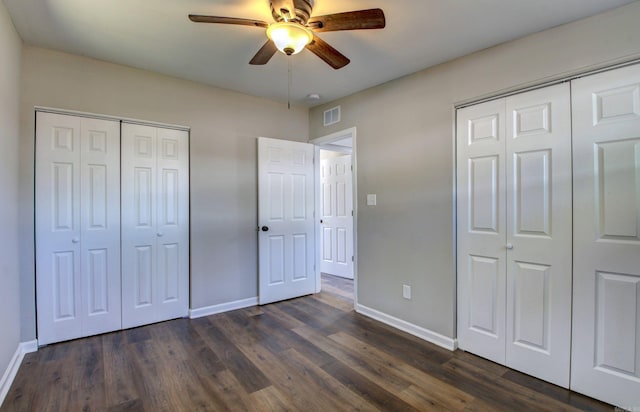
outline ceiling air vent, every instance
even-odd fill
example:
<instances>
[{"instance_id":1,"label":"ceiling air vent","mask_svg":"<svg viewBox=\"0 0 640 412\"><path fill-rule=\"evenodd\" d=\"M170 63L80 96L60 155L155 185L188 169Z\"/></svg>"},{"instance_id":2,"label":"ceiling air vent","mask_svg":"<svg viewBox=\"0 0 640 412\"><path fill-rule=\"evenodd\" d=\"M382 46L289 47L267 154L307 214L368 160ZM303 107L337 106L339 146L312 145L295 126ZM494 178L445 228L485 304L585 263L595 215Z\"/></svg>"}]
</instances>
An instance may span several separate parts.
<instances>
[{"instance_id":1,"label":"ceiling air vent","mask_svg":"<svg viewBox=\"0 0 640 412\"><path fill-rule=\"evenodd\" d=\"M324 126L327 126L335 124L339 122L340 122L341 113L340 109L340 105L335 107L324 111Z\"/></svg>"}]
</instances>

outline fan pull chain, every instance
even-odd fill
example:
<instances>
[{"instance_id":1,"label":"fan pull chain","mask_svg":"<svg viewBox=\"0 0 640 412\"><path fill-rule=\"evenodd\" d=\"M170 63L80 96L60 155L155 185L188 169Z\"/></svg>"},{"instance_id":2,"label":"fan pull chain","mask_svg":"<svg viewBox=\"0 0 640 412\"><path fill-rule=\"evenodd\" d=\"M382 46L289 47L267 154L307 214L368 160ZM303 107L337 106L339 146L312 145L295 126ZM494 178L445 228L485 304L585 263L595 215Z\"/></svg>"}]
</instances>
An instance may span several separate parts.
<instances>
[{"instance_id":1,"label":"fan pull chain","mask_svg":"<svg viewBox=\"0 0 640 412\"><path fill-rule=\"evenodd\" d=\"M288 61L288 77L287 98L287 102L288 110L292 109L291 108L291 102L290 104L291 97L292 77L292 64L291 62L292 60L289 55L287 59Z\"/></svg>"}]
</instances>

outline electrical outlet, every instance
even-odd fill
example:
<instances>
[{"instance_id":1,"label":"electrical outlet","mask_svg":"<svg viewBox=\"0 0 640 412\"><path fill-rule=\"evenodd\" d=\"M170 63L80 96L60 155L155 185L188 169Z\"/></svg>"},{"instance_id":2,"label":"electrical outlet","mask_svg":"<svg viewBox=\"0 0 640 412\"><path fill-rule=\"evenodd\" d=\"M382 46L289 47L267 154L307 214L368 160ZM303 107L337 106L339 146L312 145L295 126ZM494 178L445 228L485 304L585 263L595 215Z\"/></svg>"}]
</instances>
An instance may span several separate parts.
<instances>
[{"instance_id":1,"label":"electrical outlet","mask_svg":"<svg viewBox=\"0 0 640 412\"><path fill-rule=\"evenodd\" d=\"M403 285L403 298L408 299L406 300L411 300L411 286L407 285Z\"/></svg>"}]
</instances>

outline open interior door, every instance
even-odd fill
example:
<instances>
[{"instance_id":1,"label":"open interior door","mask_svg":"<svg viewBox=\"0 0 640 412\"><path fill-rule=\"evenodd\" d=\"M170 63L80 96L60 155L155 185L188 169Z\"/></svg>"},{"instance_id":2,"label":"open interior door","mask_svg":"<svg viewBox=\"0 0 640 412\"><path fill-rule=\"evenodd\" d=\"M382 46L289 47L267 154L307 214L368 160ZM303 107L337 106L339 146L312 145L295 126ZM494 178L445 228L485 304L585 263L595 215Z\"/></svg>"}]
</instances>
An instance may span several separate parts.
<instances>
[{"instance_id":1,"label":"open interior door","mask_svg":"<svg viewBox=\"0 0 640 412\"><path fill-rule=\"evenodd\" d=\"M314 173L313 164L314 148L311 144L267 138L258 138L258 193L259 305L315 293L314 190Z\"/></svg>"}]
</instances>

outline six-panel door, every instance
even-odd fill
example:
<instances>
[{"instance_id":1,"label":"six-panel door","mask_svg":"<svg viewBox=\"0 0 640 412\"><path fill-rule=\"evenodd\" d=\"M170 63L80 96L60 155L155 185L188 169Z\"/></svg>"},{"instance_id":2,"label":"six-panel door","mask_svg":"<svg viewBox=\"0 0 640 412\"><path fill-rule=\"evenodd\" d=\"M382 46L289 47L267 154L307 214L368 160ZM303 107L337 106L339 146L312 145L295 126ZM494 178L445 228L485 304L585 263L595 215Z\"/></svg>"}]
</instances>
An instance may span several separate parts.
<instances>
[{"instance_id":1,"label":"six-panel door","mask_svg":"<svg viewBox=\"0 0 640 412\"><path fill-rule=\"evenodd\" d=\"M188 132L126 123L122 124L122 239L123 327L126 328L186 316L188 311L189 259L189 215L188 198L189 194L188 161Z\"/></svg>"},{"instance_id":2,"label":"six-panel door","mask_svg":"<svg viewBox=\"0 0 640 412\"><path fill-rule=\"evenodd\" d=\"M457 147L458 159L458 294L459 310L458 337L461 348L565 387L569 386L569 367L571 299L571 142L569 92L568 85L560 85L480 104L459 110Z\"/></svg>"},{"instance_id":3,"label":"six-panel door","mask_svg":"<svg viewBox=\"0 0 640 412\"><path fill-rule=\"evenodd\" d=\"M39 345L121 329L120 279L120 210L119 173L120 139L118 122L39 112L36 119L36 258L37 316Z\"/></svg>"},{"instance_id":4,"label":"six-panel door","mask_svg":"<svg viewBox=\"0 0 640 412\"><path fill-rule=\"evenodd\" d=\"M321 235L320 268L321 272L347 278L353 278L353 207L351 155L335 157L321 160L320 170L321 190L321 209L320 213L321 221Z\"/></svg>"},{"instance_id":5,"label":"six-panel door","mask_svg":"<svg viewBox=\"0 0 640 412\"><path fill-rule=\"evenodd\" d=\"M314 218L313 145L305 143L265 138L258 138L258 225L259 265L259 303L263 304L310 294L315 291L315 265Z\"/></svg>"},{"instance_id":6,"label":"six-panel door","mask_svg":"<svg viewBox=\"0 0 640 412\"><path fill-rule=\"evenodd\" d=\"M630 410L640 408L640 66L636 65L579 79L573 82L572 93L574 140L574 235L573 332L571 389Z\"/></svg>"}]
</instances>

